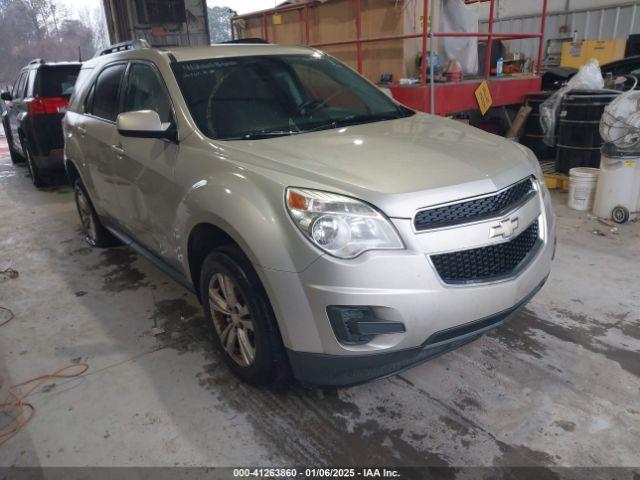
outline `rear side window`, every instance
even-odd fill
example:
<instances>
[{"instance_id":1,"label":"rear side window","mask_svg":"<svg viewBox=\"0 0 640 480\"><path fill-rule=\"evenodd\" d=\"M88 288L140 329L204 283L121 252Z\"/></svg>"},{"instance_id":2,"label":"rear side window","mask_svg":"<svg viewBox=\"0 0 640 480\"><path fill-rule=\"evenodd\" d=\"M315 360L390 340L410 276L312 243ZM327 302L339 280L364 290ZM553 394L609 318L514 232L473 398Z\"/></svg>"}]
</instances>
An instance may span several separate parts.
<instances>
[{"instance_id":1,"label":"rear side window","mask_svg":"<svg viewBox=\"0 0 640 480\"><path fill-rule=\"evenodd\" d=\"M24 84L21 89L19 93L22 98L27 98L30 81L30 79L32 79L34 75L32 71L27 71L26 74L24 81Z\"/></svg>"},{"instance_id":2,"label":"rear side window","mask_svg":"<svg viewBox=\"0 0 640 480\"><path fill-rule=\"evenodd\" d=\"M86 98L86 93L89 87L90 87L89 83L94 72L93 68L84 68L80 70L80 71L75 83L72 95L70 99L70 105L69 109L72 111L78 111L78 106L81 105L79 109L84 109L84 104L81 104L83 94Z\"/></svg>"},{"instance_id":3,"label":"rear side window","mask_svg":"<svg viewBox=\"0 0 640 480\"><path fill-rule=\"evenodd\" d=\"M12 94L13 98L22 98L24 92L26 81L28 76L28 72L24 71L20 76L14 87Z\"/></svg>"},{"instance_id":4,"label":"rear side window","mask_svg":"<svg viewBox=\"0 0 640 480\"><path fill-rule=\"evenodd\" d=\"M21 77L22 74L19 74L18 78L17 78L12 87L11 90L12 97L16 98L15 97L17 92L17 88L20 81Z\"/></svg>"},{"instance_id":5,"label":"rear side window","mask_svg":"<svg viewBox=\"0 0 640 480\"><path fill-rule=\"evenodd\" d=\"M37 96L46 98L57 97L70 98L80 70L80 65L74 66L41 67L38 71L37 88Z\"/></svg>"},{"instance_id":6,"label":"rear side window","mask_svg":"<svg viewBox=\"0 0 640 480\"><path fill-rule=\"evenodd\" d=\"M93 102L95 90L95 82L91 87L88 94L87 94L84 105L84 112L87 113L92 113L93 109Z\"/></svg>"},{"instance_id":7,"label":"rear side window","mask_svg":"<svg viewBox=\"0 0 640 480\"><path fill-rule=\"evenodd\" d=\"M90 95L93 97L91 102L88 106L88 113L92 113L95 116L111 121L115 121L119 108L119 93L121 81L126 68L126 64L117 64L106 67L99 75L93 88L94 92Z\"/></svg>"}]
</instances>

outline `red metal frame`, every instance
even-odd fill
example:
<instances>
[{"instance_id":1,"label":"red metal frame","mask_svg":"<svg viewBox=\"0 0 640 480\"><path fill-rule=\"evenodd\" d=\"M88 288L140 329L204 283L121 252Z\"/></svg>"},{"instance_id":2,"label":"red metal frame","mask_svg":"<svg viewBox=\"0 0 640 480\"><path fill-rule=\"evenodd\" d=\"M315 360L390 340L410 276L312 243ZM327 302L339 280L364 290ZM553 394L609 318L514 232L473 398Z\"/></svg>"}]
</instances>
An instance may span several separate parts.
<instances>
[{"instance_id":1,"label":"red metal frame","mask_svg":"<svg viewBox=\"0 0 640 480\"><path fill-rule=\"evenodd\" d=\"M314 47L326 47L344 45L356 45L357 52L357 71L362 74L363 69L362 44L394 40L421 39L422 66L419 85L405 86L394 85L390 87L395 98L412 107L430 113L431 91L434 91L434 101L439 105L434 109L434 113L445 114L474 108L475 100L473 93L482 80L475 79L471 81L439 84L433 85L434 80L429 78L430 90L427 86L427 56L430 38L457 37L476 37L487 41L484 78L489 84L489 88L496 106L521 103L526 93L539 90L547 7L548 0L542 0L542 13L541 28L539 33L494 32L495 0L465 0L466 4L490 2L488 29L487 33L441 32L433 32L433 27L428 29L429 17L429 0L423 0L423 22L422 33L362 38L361 11L361 0L353 0L355 4L355 39L320 43L311 43L310 32L310 9L320 3L315 0L307 1L236 16L231 19L232 24L239 19L257 18L262 17L262 31L264 40L269 42L269 16L297 10L301 11L303 21L305 26L301 43ZM491 60L492 41L497 40L511 40L529 38L539 38L535 75L521 78L504 78L493 81L491 77ZM236 35L232 26L232 38Z\"/></svg>"}]
</instances>

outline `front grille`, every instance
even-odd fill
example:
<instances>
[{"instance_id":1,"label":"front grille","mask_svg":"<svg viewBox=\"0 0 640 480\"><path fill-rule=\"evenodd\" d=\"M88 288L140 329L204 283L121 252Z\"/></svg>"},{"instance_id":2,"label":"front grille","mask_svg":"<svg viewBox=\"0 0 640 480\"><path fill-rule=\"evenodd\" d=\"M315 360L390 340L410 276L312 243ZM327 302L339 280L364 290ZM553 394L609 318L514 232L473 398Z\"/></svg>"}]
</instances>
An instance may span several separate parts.
<instances>
[{"instance_id":1,"label":"front grille","mask_svg":"<svg viewBox=\"0 0 640 480\"><path fill-rule=\"evenodd\" d=\"M539 228L537 220L524 231L512 240L504 243L462 251L444 254L432 255L431 259L439 275L445 283L474 283L495 280L507 276L515 271L534 250L539 244Z\"/></svg>"},{"instance_id":2,"label":"front grille","mask_svg":"<svg viewBox=\"0 0 640 480\"><path fill-rule=\"evenodd\" d=\"M415 231L419 231L477 221L509 212L528 197L534 194L535 190L531 178L527 178L495 194L458 203L429 209L418 212L414 219Z\"/></svg>"}]
</instances>

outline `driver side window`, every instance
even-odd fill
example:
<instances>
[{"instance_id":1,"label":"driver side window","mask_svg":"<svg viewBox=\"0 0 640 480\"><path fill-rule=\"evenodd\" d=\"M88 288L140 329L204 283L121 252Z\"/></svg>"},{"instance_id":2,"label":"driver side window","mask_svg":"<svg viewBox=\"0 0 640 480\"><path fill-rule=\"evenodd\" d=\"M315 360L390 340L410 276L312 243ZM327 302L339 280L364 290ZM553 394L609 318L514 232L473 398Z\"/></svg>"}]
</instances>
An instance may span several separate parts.
<instances>
[{"instance_id":1,"label":"driver side window","mask_svg":"<svg viewBox=\"0 0 640 480\"><path fill-rule=\"evenodd\" d=\"M140 63L135 63L131 65L126 86L123 109L122 112L145 110L151 110L157 112L160 118L163 123L172 121L172 115L171 106L168 93L156 70L151 65Z\"/></svg>"}]
</instances>

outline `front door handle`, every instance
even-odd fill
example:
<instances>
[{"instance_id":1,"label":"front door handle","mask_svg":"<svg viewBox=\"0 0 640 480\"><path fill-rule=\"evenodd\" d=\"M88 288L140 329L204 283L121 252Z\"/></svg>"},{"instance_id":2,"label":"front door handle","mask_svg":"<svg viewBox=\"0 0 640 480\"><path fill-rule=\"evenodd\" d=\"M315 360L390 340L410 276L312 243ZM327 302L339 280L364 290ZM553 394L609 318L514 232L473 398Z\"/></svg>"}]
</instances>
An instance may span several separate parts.
<instances>
[{"instance_id":1,"label":"front door handle","mask_svg":"<svg viewBox=\"0 0 640 480\"><path fill-rule=\"evenodd\" d=\"M80 126L76 126L76 130L80 133L81 136L84 136L86 134L87 130L86 128Z\"/></svg>"},{"instance_id":2,"label":"front door handle","mask_svg":"<svg viewBox=\"0 0 640 480\"><path fill-rule=\"evenodd\" d=\"M121 145L112 145L111 148L114 152L120 156L124 156L125 154L125 152Z\"/></svg>"}]
</instances>

